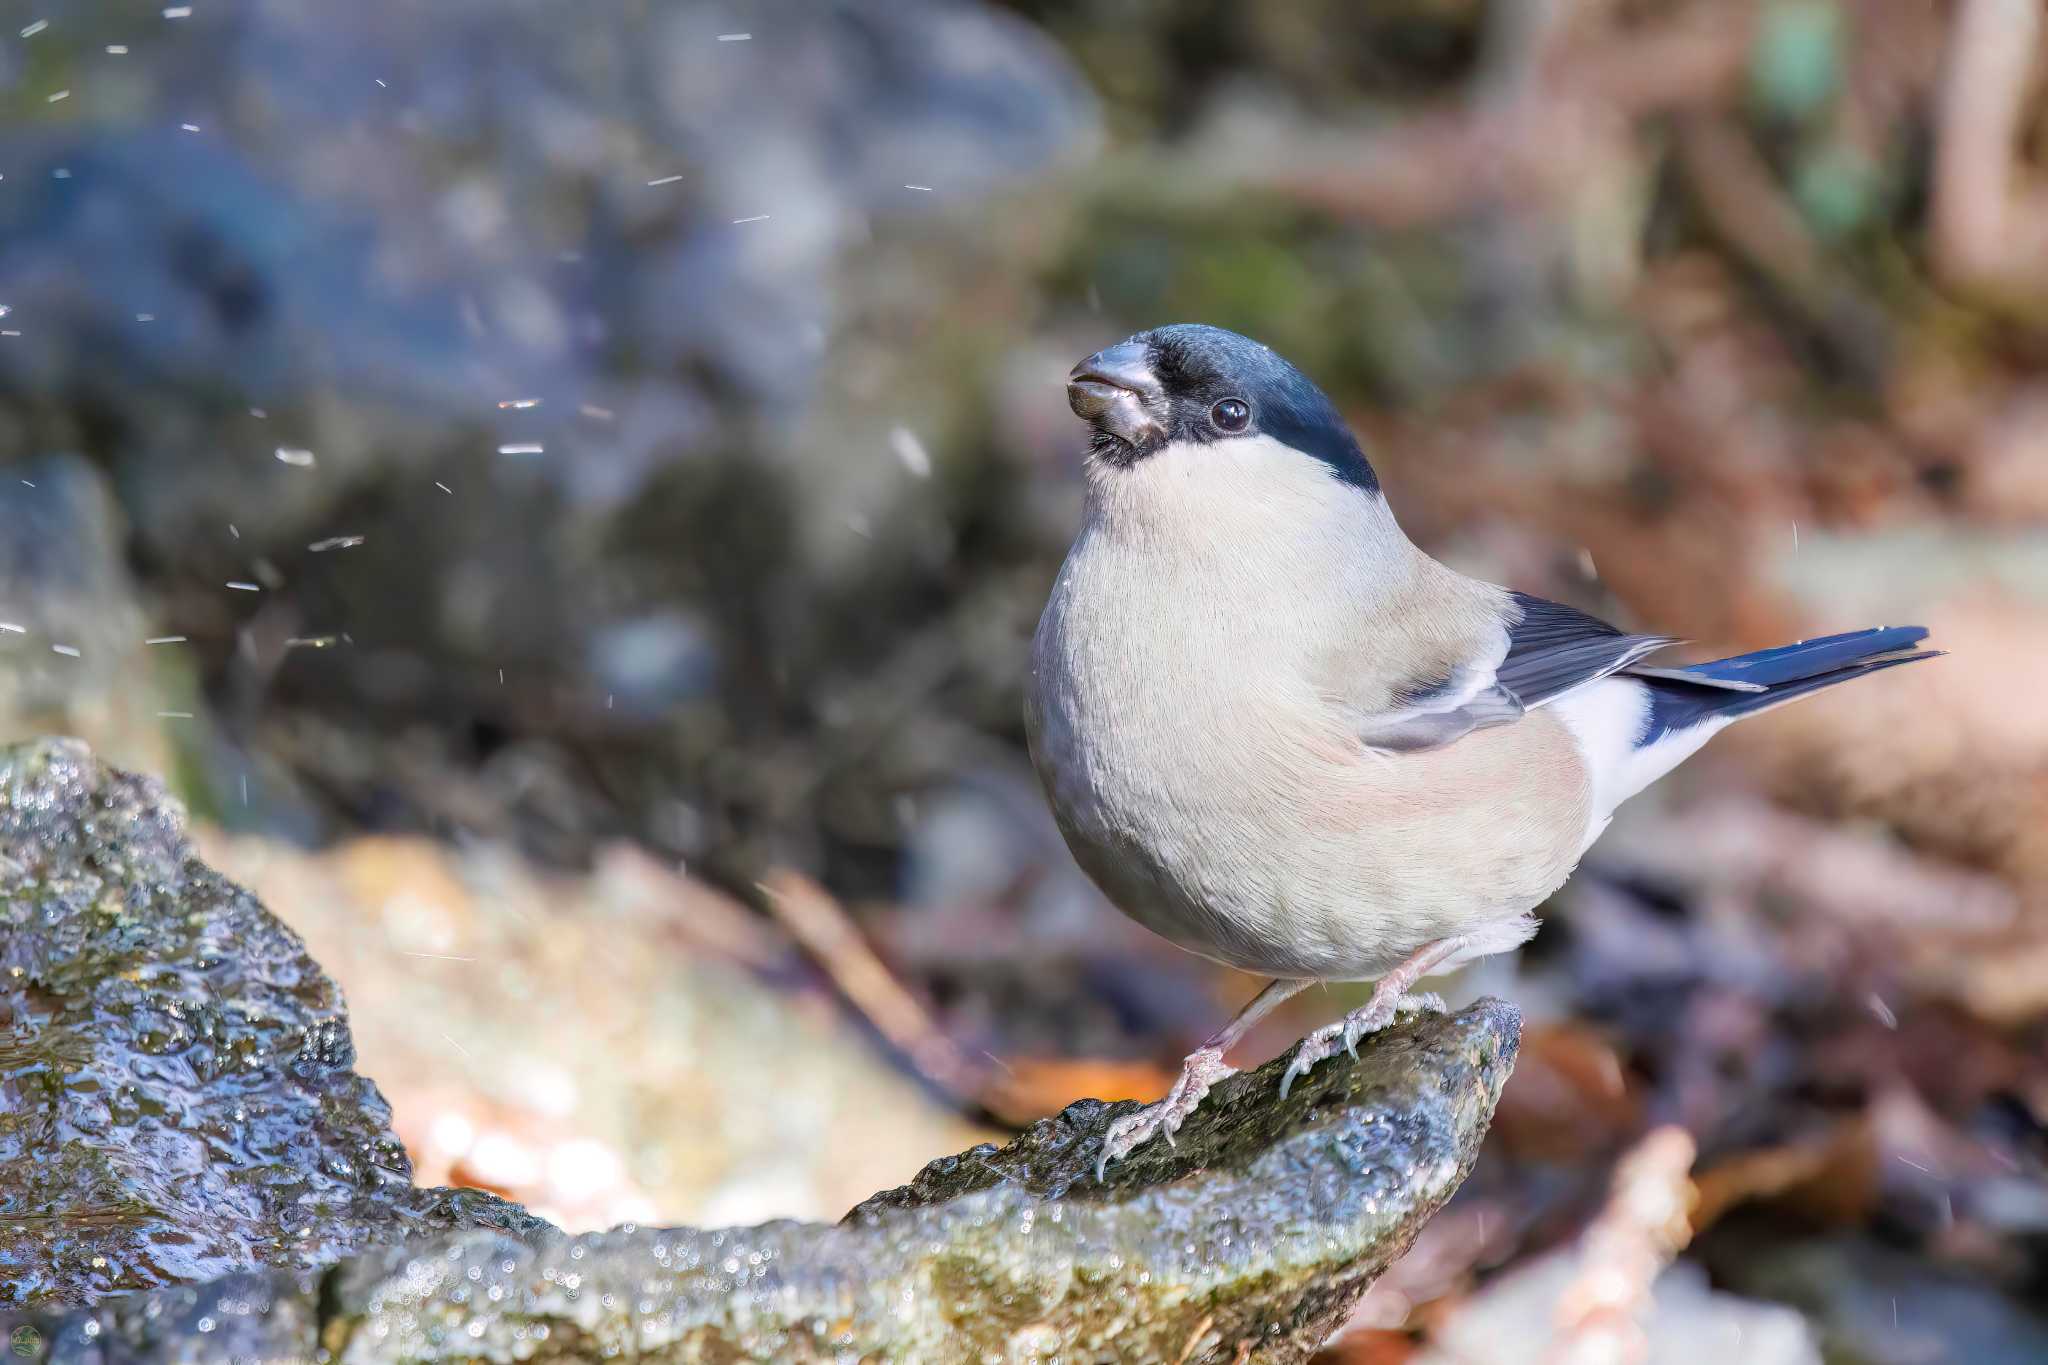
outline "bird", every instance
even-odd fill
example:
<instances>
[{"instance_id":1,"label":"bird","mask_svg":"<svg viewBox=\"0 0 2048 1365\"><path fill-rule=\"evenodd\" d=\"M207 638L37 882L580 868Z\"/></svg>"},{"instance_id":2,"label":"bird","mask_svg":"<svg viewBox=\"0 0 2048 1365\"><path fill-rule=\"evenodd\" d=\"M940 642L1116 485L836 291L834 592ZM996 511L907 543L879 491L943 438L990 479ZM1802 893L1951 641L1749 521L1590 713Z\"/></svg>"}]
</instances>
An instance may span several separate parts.
<instances>
[{"instance_id":1,"label":"bird","mask_svg":"<svg viewBox=\"0 0 2048 1365\"><path fill-rule=\"evenodd\" d=\"M1730 725L1843 681L1935 656L1920 625L1865 629L1699 663L1656 663L1675 637L1628 632L1577 608L1468 577L1429 556L1401 530L1365 450L1322 390L1266 344L1215 326L1177 323L1140 332L1074 365L1066 387L1071 410L1089 424L1083 517L1032 638L1024 720L1030 755L1059 830L1078 864L1119 910L1184 949L1270 981L1232 1020L1189 1055L1164 1099L1109 1124L1096 1170L1177 1129L1231 1068L1223 1058L1259 1018L1313 982L1375 981L1368 1003L1300 1040L1279 1095L1318 1063L1412 1011L1444 1008L1416 983L1530 939L1537 909L1567 878L1619 807Z\"/></svg>"}]
</instances>

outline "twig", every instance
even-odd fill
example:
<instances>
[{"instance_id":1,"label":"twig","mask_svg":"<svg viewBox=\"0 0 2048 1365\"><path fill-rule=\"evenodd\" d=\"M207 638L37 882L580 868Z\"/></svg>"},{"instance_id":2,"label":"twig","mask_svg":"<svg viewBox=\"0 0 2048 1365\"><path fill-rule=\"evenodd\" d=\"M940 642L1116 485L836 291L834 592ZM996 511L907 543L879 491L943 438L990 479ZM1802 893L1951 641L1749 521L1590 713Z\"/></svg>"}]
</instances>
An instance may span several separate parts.
<instances>
[{"instance_id":1,"label":"twig","mask_svg":"<svg viewBox=\"0 0 2048 1365\"><path fill-rule=\"evenodd\" d=\"M951 1094L974 1098L982 1091L983 1072L946 1036L920 1002L895 978L836 899L820 885L793 870L778 870L758 885L770 909L822 967L850 1004L925 1077Z\"/></svg>"},{"instance_id":2,"label":"twig","mask_svg":"<svg viewBox=\"0 0 2048 1365\"><path fill-rule=\"evenodd\" d=\"M1930 233L1933 264L1952 284L1988 295L2017 290L2037 297L2048 293L2048 192L2020 183L2020 129L2031 77L2037 65L2043 27L2039 0L1965 0L1953 29L1946 70L1937 99Z\"/></svg>"},{"instance_id":3,"label":"twig","mask_svg":"<svg viewBox=\"0 0 2048 1365\"><path fill-rule=\"evenodd\" d=\"M1690 1238L1689 1216L1697 1195L1688 1175L1697 1152L1693 1137L1684 1129L1668 1125L1647 1133L1617 1164L1608 1201L1582 1241L1579 1269L1558 1300L1547 1365L1603 1365L1644 1359L1648 1347L1640 1321L1656 1278Z\"/></svg>"},{"instance_id":4,"label":"twig","mask_svg":"<svg viewBox=\"0 0 2048 1365\"><path fill-rule=\"evenodd\" d=\"M765 922L747 906L707 884L687 878L634 845L621 842L600 846L595 856L593 874L597 883L634 905L647 907L695 948L707 948L729 960L763 973L787 962L791 947L787 937Z\"/></svg>"},{"instance_id":5,"label":"twig","mask_svg":"<svg viewBox=\"0 0 2048 1365\"><path fill-rule=\"evenodd\" d=\"M1712 226L1741 256L1794 292L1811 292L1820 280L1820 252L1797 212L1778 187L1772 171L1740 125L1725 115L1698 114L1679 121L1678 152L1688 180Z\"/></svg>"},{"instance_id":6,"label":"twig","mask_svg":"<svg viewBox=\"0 0 2048 1365\"><path fill-rule=\"evenodd\" d=\"M1686 178L1710 226L1741 258L1776 281L1787 300L1798 307L1817 336L1827 341L1837 356L1875 383L1883 370L1882 354L1889 334L1888 317L1848 285L1823 251L1747 131L1730 114L1699 112L1678 119L1677 153Z\"/></svg>"}]
</instances>

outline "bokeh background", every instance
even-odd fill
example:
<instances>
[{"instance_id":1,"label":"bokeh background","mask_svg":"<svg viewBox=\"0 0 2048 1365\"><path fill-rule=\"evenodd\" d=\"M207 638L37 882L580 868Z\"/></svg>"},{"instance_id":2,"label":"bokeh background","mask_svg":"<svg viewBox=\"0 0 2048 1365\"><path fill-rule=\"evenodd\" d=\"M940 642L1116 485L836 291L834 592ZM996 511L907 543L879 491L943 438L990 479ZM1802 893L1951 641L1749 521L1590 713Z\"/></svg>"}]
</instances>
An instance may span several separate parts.
<instances>
[{"instance_id":1,"label":"bokeh background","mask_svg":"<svg viewBox=\"0 0 2048 1365\"><path fill-rule=\"evenodd\" d=\"M1166 948L1104 906L1059 847L1022 749L1025 644L1078 516L1080 436L1060 387L1072 361L1145 325L1199 319L1256 334L1318 378L1357 424L1406 527L1455 566L1723 652L1881 622L1926 621L1952 656L1748 724L1622 814L1525 951L1449 984L1520 1001L1529 1036L1480 1170L1326 1353L1331 1362L1587 1359L1615 1283L1643 1298L1647 1359L1898 1362L2048 1359L2048 337L2048 51L2036 0L1433 0L635 3L16 0L0 51L0 736L67 731L174 783L214 859L302 932L348 993L365 1071L383 1086L422 1177L498 1189L567 1225L833 1216L937 1154L1087 1095L1145 1097L1258 984ZM1261 1028L1246 1055L1273 1053L1354 999L1332 987Z\"/></svg>"}]
</instances>

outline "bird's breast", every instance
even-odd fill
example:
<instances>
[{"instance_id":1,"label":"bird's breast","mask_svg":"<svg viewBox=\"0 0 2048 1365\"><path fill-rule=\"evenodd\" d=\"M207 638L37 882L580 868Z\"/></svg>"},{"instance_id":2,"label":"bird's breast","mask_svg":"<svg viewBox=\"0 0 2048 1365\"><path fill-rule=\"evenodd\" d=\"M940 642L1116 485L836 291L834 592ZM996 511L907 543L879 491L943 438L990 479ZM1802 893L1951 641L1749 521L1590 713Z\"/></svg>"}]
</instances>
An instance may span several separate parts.
<instances>
[{"instance_id":1,"label":"bird's breast","mask_svg":"<svg viewBox=\"0 0 2048 1365\"><path fill-rule=\"evenodd\" d=\"M1335 754L1345 746L1337 716L1308 681L1310 649L1287 593L1271 591L1252 575L1204 573L1085 537L1068 557L1034 639L1028 723L1040 769L1078 802L1114 800L1121 809L1207 807L1225 798L1219 784L1308 749Z\"/></svg>"},{"instance_id":2,"label":"bird's breast","mask_svg":"<svg viewBox=\"0 0 2048 1365\"><path fill-rule=\"evenodd\" d=\"M1429 752L1375 754L1352 733L1352 714L1314 682L1319 651L1311 622L1341 609L1259 583L1190 576L1083 536L1063 569L1036 634L1026 719L1032 754L1059 824L1079 863L1123 911L1187 948L1249 970L1340 978L1376 975L1424 942L1526 912L1569 874L1587 821L1585 774L1568 731L1542 713Z\"/></svg>"}]
</instances>

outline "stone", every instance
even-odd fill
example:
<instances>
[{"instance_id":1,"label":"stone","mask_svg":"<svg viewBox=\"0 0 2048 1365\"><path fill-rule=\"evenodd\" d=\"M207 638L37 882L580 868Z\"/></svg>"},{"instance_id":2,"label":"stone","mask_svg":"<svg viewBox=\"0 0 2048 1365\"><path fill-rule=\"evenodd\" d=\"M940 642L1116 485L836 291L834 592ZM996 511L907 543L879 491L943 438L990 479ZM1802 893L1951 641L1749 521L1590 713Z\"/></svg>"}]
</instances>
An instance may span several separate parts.
<instances>
[{"instance_id":1,"label":"stone","mask_svg":"<svg viewBox=\"0 0 2048 1365\"><path fill-rule=\"evenodd\" d=\"M0 1307L83 1304L115 1292L206 1281L256 1265L310 1270L411 1232L479 1225L519 1231L540 1225L517 1207L476 1191L414 1188L407 1153L391 1134L388 1108L372 1083L352 1071L353 1045L339 992L294 936L252 897L191 857L178 805L156 783L101 766L81 742L54 740L0 750Z\"/></svg>"},{"instance_id":2,"label":"stone","mask_svg":"<svg viewBox=\"0 0 2048 1365\"><path fill-rule=\"evenodd\" d=\"M1285 1057L1221 1084L1171 1145L1148 1145L1098 1181L1092 1173L1106 1125L1130 1105L1080 1101L1001 1148L988 1143L931 1163L908 1185L870 1197L837 1224L782 1222L742 1229L622 1228L573 1237L481 1191L416 1189L376 1087L352 1071L353 1048L337 990L282 923L191 855L178 808L153 782L101 767L82 744L58 739L0 751L0 1019L8 1028L0 1049L0 1331L18 1357L71 1362L109 1359L588 1360L623 1354L680 1361L1151 1359L1218 1362L1306 1360L1467 1174L1517 1052L1520 1015L1498 1000L1402 1022L1277 1097Z\"/></svg>"}]
</instances>

